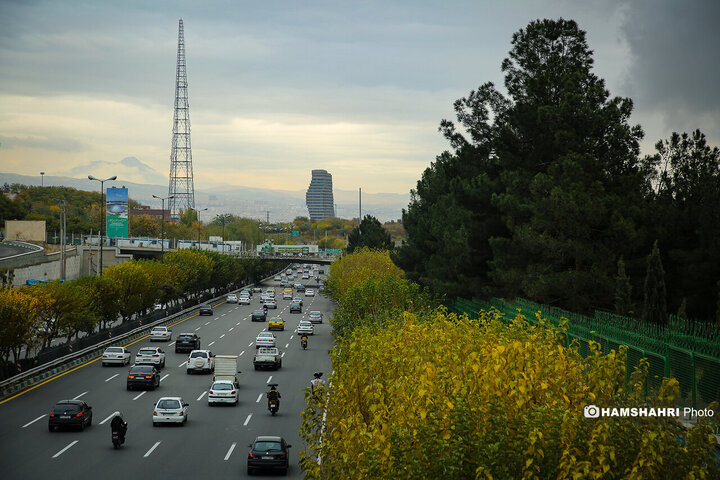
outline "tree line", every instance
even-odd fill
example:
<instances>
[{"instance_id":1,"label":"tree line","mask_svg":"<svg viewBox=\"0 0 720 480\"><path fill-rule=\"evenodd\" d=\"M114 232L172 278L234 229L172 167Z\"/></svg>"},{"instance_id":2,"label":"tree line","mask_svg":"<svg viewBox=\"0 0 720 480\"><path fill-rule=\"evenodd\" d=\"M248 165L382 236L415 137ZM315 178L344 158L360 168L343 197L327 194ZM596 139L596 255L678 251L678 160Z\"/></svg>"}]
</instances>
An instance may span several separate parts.
<instances>
[{"instance_id":1,"label":"tree line","mask_svg":"<svg viewBox=\"0 0 720 480\"><path fill-rule=\"evenodd\" d=\"M656 154L641 156L639 146L644 134L640 125L631 125L632 99L611 96L603 80L593 73L593 53L575 20L535 20L513 35L509 56L501 63L506 94L488 82L453 104L457 121L443 120L439 128L452 149L441 153L420 178L402 218L409 240L392 257L411 279L446 297L522 297L584 314L598 309L641 317L664 324L670 312L701 320L719 319L720 243L720 149L710 146L701 130L674 134L656 144Z\"/></svg>"}]
</instances>

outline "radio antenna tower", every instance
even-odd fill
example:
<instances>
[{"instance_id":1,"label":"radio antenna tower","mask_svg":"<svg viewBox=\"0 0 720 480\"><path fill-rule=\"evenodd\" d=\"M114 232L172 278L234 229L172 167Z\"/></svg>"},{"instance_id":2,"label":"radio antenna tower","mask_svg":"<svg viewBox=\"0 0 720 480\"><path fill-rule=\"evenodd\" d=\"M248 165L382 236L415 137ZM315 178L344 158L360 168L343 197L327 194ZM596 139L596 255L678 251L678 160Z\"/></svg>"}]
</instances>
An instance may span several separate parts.
<instances>
[{"instance_id":1,"label":"radio antenna tower","mask_svg":"<svg viewBox=\"0 0 720 480\"><path fill-rule=\"evenodd\" d=\"M171 154L170 158L169 199L168 207L172 221L179 221L180 211L190 208L195 208L193 172L191 147L189 109L185 53L183 20L179 19L176 77L173 127Z\"/></svg>"}]
</instances>

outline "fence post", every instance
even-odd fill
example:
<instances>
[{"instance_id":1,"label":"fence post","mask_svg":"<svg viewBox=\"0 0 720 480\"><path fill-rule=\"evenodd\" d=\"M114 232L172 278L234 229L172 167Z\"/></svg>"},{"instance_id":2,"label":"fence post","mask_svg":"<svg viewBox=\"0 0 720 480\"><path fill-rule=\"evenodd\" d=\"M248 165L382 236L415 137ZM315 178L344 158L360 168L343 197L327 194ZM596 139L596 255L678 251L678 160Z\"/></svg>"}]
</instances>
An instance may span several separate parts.
<instances>
[{"instance_id":1,"label":"fence post","mask_svg":"<svg viewBox=\"0 0 720 480\"><path fill-rule=\"evenodd\" d=\"M694 352L690 350L691 366L691 375L692 379L691 386L691 404L693 409L696 409L696 384L695 363L695 359Z\"/></svg>"},{"instance_id":2,"label":"fence post","mask_svg":"<svg viewBox=\"0 0 720 480\"><path fill-rule=\"evenodd\" d=\"M665 348L664 369L664 374L665 378L670 378L670 347L668 341L666 337L665 344Z\"/></svg>"},{"instance_id":3,"label":"fence post","mask_svg":"<svg viewBox=\"0 0 720 480\"><path fill-rule=\"evenodd\" d=\"M649 381L649 378L650 372L648 367L648 374L646 375L645 382L644 382L642 395L645 397L647 396L647 385ZM646 355L645 351L641 349L640 351L642 356L641 355L641 359L643 358L647 358ZM648 366L649 368L649 363Z\"/></svg>"}]
</instances>

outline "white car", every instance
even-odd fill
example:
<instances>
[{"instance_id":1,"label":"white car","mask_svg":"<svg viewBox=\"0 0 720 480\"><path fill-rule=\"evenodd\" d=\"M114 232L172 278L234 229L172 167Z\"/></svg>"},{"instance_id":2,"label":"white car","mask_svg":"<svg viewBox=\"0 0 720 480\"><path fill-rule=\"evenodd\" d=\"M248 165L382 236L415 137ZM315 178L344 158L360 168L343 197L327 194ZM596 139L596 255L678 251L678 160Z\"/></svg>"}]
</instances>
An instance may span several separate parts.
<instances>
[{"instance_id":1,"label":"white car","mask_svg":"<svg viewBox=\"0 0 720 480\"><path fill-rule=\"evenodd\" d=\"M251 301L249 296L242 296L240 297L239 298L238 303L242 305L250 305Z\"/></svg>"},{"instance_id":2,"label":"white car","mask_svg":"<svg viewBox=\"0 0 720 480\"><path fill-rule=\"evenodd\" d=\"M234 405L238 405L238 389L236 384L230 380L216 380L211 386L208 392L208 405L213 405L219 403L230 403Z\"/></svg>"},{"instance_id":3,"label":"white car","mask_svg":"<svg viewBox=\"0 0 720 480\"><path fill-rule=\"evenodd\" d=\"M297 296L292 299L291 303L299 303L302 307L303 305L303 301L302 297L298 296Z\"/></svg>"},{"instance_id":4,"label":"white car","mask_svg":"<svg viewBox=\"0 0 720 480\"><path fill-rule=\"evenodd\" d=\"M260 303L263 303L267 300L271 298L269 294L265 293L263 293L260 298Z\"/></svg>"},{"instance_id":5,"label":"white car","mask_svg":"<svg viewBox=\"0 0 720 480\"><path fill-rule=\"evenodd\" d=\"M102 356L102 366L106 366L109 364L115 364L126 365L130 363L130 352L127 348L123 347L107 347Z\"/></svg>"},{"instance_id":6,"label":"white car","mask_svg":"<svg viewBox=\"0 0 720 480\"><path fill-rule=\"evenodd\" d=\"M153 426L156 426L160 423L180 423L183 425L187 422L188 414L188 404L184 402L181 397L163 397L159 399L154 408L153 415Z\"/></svg>"},{"instance_id":7,"label":"white car","mask_svg":"<svg viewBox=\"0 0 720 480\"><path fill-rule=\"evenodd\" d=\"M135 357L135 365L153 365L160 369L164 367L165 365L166 356L163 350L158 347L142 347L137 353Z\"/></svg>"},{"instance_id":8,"label":"white car","mask_svg":"<svg viewBox=\"0 0 720 480\"><path fill-rule=\"evenodd\" d=\"M312 323L318 323L322 324L323 322L323 316L322 312L318 311L310 311L308 316L308 320Z\"/></svg>"},{"instance_id":9,"label":"white car","mask_svg":"<svg viewBox=\"0 0 720 480\"><path fill-rule=\"evenodd\" d=\"M287 269L286 272L287 275L291 275L292 274L292 270L291 269Z\"/></svg>"},{"instance_id":10,"label":"white car","mask_svg":"<svg viewBox=\"0 0 720 480\"><path fill-rule=\"evenodd\" d=\"M308 297L313 297L315 294L313 289L307 288L305 292L305 296Z\"/></svg>"},{"instance_id":11,"label":"white car","mask_svg":"<svg viewBox=\"0 0 720 480\"><path fill-rule=\"evenodd\" d=\"M228 294L227 299L226 298L227 303L238 303L238 297L236 294L232 293L230 294Z\"/></svg>"},{"instance_id":12,"label":"white car","mask_svg":"<svg viewBox=\"0 0 720 480\"><path fill-rule=\"evenodd\" d=\"M277 309L277 302L273 299L267 299L266 301L265 299L264 306L267 307L269 309Z\"/></svg>"},{"instance_id":13,"label":"white car","mask_svg":"<svg viewBox=\"0 0 720 480\"><path fill-rule=\"evenodd\" d=\"M167 341L171 339L172 334L172 330L165 326L156 326L151 329L150 334L149 341Z\"/></svg>"},{"instance_id":14,"label":"white car","mask_svg":"<svg viewBox=\"0 0 720 480\"><path fill-rule=\"evenodd\" d=\"M313 325L310 321L304 320L302 320L298 325L297 330L297 334L299 335L304 334L313 335L314 333L314 329Z\"/></svg>"},{"instance_id":15,"label":"white car","mask_svg":"<svg viewBox=\"0 0 720 480\"><path fill-rule=\"evenodd\" d=\"M302 276L302 279L309 279L309 275L308 273L304 273Z\"/></svg>"},{"instance_id":16,"label":"white car","mask_svg":"<svg viewBox=\"0 0 720 480\"><path fill-rule=\"evenodd\" d=\"M256 348L265 347L276 347L275 340L275 335L270 332L260 332L256 338Z\"/></svg>"},{"instance_id":17,"label":"white car","mask_svg":"<svg viewBox=\"0 0 720 480\"><path fill-rule=\"evenodd\" d=\"M281 281L281 277L279 276L275 276L274 279L274 281L279 281L277 282Z\"/></svg>"},{"instance_id":18,"label":"white car","mask_svg":"<svg viewBox=\"0 0 720 480\"><path fill-rule=\"evenodd\" d=\"M192 350L189 356L186 365L186 373L188 374L199 371L202 372L213 372L215 365L215 361L214 356L210 350Z\"/></svg>"}]
</instances>

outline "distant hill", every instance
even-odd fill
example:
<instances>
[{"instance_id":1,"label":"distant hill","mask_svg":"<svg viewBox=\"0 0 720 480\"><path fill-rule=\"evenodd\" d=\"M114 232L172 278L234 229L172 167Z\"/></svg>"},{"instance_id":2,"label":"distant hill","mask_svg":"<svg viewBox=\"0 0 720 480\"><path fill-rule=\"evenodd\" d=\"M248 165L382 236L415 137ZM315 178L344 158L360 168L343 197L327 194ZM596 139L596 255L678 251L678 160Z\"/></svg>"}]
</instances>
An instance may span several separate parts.
<instances>
[{"instance_id":1,"label":"distant hill","mask_svg":"<svg viewBox=\"0 0 720 480\"><path fill-rule=\"evenodd\" d=\"M251 218L266 219L266 211L270 211L270 221L290 221L299 216L308 216L305 204L305 190L295 191L264 189L240 186L228 186L215 189L211 191L195 190L196 205L198 209L209 208L199 216L204 222L218 214L229 213ZM381 193L368 193L363 190L362 201L362 213L374 215L381 221L396 220L401 218L401 209L407 208L410 198L409 194ZM160 202L151 195L166 196L168 186L136 183L124 181L106 182L106 186L128 187L130 198L143 204L160 207ZM342 218L353 218L358 216L358 192L334 189L334 193L338 216ZM83 178L44 175L43 183L47 186L65 186L87 191L99 191L99 183ZM0 185L16 183L39 186L41 182L40 176L29 176L10 173L0 173Z\"/></svg>"}]
</instances>

